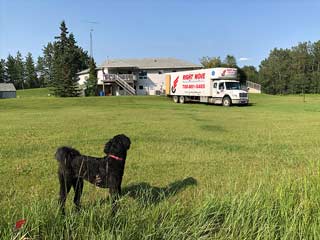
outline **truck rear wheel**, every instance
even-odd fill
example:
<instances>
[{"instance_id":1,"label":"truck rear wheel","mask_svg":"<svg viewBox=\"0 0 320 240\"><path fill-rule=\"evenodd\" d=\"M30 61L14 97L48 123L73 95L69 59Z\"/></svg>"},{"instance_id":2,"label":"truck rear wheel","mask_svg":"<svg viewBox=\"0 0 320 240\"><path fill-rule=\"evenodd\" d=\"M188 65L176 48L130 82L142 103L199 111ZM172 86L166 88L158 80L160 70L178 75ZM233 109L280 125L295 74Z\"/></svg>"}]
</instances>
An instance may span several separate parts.
<instances>
[{"instance_id":1,"label":"truck rear wheel","mask_svg":"<svg viewBox=\"0 0 320 240\"><path fill-rule=\"evenodd\" d=\"M177 96L173 96L173 101L176 103L180 102L179 101L179 97Z\"/></svg>"},{"instance_id":2,"label":"truck rear wheel","mask_svg":"<svg viewBox=\"0 0 320 240\"><path fill-rule=\"evenodd\" d=\"M180 96L179 99L180 103L183 104L185 103L185 97L184 96Z\"/></svg>"},{"instance_id":3,"label":"truck rear wheel","mask_svg":"<svg viewBox=\"0 0 320 240\"><path fill-rule=\"evenodd\" d=\"M231 101L230 97L227 96L223 98L222 103L223 106L227 107L231 106Z\"/></svg>"}]
</instances>

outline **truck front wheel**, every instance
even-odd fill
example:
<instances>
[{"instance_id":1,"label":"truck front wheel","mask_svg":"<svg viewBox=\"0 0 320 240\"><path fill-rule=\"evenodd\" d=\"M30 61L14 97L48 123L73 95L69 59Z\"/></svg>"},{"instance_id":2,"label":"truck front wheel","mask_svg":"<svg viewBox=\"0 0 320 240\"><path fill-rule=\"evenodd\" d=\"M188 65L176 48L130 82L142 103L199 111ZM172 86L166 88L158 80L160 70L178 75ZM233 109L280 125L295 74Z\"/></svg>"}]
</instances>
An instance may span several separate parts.
<instances>
[{"instance_id":1,"label":"truck front wheel","mask_svg":"<svg viewBox=\"0 0 320 240\"><path fill-rule=\"evenodd\" d=\"M223 106L227 107L231 106L231 101L230 97L227 96L223 98L222 103Z\"/></svg>"},{"instance_id":2,"label":"truck front wheel","mask_svg":"<svg viewBox=\"0 0 320 240\"><path fill-rule=\"evenodd\" d=\"M173 101L176 103L180 102L179 101L179 97L177 96L173 96Z\"/></svg>"},{"instance_id":3,"label":"truck front wheel","mask_svg":"<svg viewBox=\"0 0 320 240\"><path fill-rule=\"evenodd\" d=\"M184 104L185 102L185 97L184 96L180 96L179 100L181 104Z\"/></svg>"}]
</instances>

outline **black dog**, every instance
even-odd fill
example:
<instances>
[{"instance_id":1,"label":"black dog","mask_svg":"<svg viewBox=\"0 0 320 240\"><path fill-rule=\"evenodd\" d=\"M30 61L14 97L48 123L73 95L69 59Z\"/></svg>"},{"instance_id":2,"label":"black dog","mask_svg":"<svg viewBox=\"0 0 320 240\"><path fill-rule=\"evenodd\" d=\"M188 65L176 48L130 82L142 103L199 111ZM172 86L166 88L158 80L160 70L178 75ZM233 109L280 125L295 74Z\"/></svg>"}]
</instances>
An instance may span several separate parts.
<instances>
[{"instance_id":1,"label":"black dog","mask_svg":"<svg viewBox=\"0 0 320 240\"><path fill-rule=\"evenodd\" d=\"M127 155L127 151L130 147L131 142L129 138L123 134L115 136L105 144L104 152L106 156L102 158L98 158L89 156L81 155L80 152L72 148L64 146L57 149L55 156L59 163L58 173L60 185L60 196L59 201L63 215L65 211L64 207L67 196L72 186L75 192L74 202L78 210L80 207L80 200L83 188L83 179L102 188L109 188L110 195L112 200L112 213L114 214L117 208L116 201L121 193L121 184L124 171L126 157Z\"/></svg>"}]
</instances>

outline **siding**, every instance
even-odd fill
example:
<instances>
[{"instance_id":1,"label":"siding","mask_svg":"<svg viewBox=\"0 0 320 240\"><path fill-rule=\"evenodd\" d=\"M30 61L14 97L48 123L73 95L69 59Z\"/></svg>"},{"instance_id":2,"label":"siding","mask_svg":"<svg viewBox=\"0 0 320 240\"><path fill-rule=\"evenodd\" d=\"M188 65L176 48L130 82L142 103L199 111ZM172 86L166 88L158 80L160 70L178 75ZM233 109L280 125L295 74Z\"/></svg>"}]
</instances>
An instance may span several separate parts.
<instances>
[{"instance_id":1,"label":"siding","mask_svg":"<svg viewBox=\"0 0 320 240\"><path fill-rule=\"evenodd\" d=\"M6 92L8 91L4 92L1 92L0 90L0 98L16 98L16 92L12 91L8 92L10 91Z\"/></svg>"}]
</instances>

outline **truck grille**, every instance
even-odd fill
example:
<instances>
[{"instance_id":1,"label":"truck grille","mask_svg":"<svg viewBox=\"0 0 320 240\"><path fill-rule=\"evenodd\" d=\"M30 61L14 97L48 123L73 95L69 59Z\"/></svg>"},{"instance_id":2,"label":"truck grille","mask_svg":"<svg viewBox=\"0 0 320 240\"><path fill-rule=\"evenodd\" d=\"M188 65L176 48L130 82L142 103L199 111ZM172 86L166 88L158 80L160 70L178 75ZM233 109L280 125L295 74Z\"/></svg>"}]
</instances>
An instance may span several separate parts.
<instances>
[{"instance_id":1,"label":"truck grille","mask_svg":"<svg viewBox=\"0 0 320 240\"><path fill-rule=\"evenodd\" d=\"M238 95L242 98L246 98L247 97L247 93L241 93Z\"/></svg>"}]
</instances>

